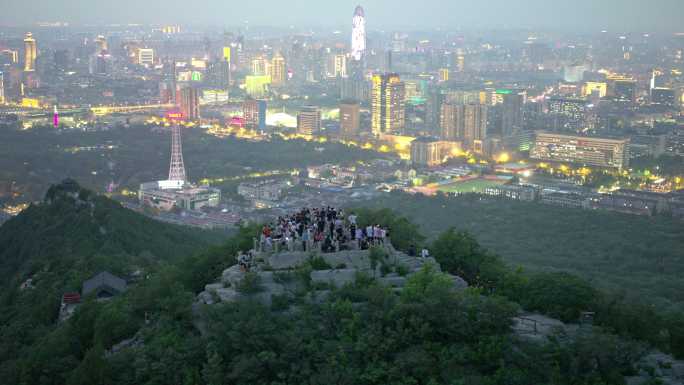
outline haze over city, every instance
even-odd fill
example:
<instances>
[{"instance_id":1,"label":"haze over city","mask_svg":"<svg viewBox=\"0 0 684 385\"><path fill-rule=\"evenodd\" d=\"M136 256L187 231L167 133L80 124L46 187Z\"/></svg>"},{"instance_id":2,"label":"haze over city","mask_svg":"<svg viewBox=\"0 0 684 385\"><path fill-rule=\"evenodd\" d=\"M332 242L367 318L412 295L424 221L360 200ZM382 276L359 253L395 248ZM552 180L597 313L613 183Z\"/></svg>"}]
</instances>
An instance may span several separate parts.
<instances>
[{"instance_id":1,"label":"haze over city","mask_svg":"<svg viewBox=\"0 0 684 385\"><path fill-rule=\"evenodd\" d=\"M432 0L420 1L370 0L363 5L371 18L371 29L401 27L415 29L456 28L495 29L544 28L574 30L583 32L604 29L641 32L654 31L675 31L681 28L681 16L684 12L684 3L678 0L656 0L647 2L638 0L582 0L558 2L541 0L516 0L454 1ZM288 1L268 0L254 2L211 0L192 2L177 0L151 0L143 1L125 0L113 2L101 0L40 0L29 2L6 0L0 15L0 23L7 25L24 25L36 22L49 22L62 21L76 24L183 23L193 25L240 26L246 21L255 26L288 27L294 25L298 27L331 27L348 26L347 13L356 3L347 0L337 1L297 0Z\"/></svg>"}]
</instances>

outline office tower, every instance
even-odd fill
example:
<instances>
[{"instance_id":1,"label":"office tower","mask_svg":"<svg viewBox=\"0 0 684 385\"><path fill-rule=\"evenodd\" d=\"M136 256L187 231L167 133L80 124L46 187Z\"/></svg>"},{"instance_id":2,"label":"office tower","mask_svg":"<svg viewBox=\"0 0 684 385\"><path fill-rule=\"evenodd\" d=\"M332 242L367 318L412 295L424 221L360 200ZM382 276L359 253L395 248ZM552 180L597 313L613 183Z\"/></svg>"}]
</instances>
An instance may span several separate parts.
<instances>
[{"instance_id":1,"label":"office tower","mask_svg":"<svg viewBox=\"0 0 684 385\"><path fill-rule=\"evenodd\" d=\"M587 71L587 67L582 64L576 63L576 64L565 66L563 69L563 77L565 82L573 83L577 83L583 81L584 77L584 73Z\"/></svg>"},{"instance_id":2,"label":"office tower","mask_svg":"<svg viewBox=\"0 0 684 385\"><path fill-rule=\"evenodd\" d=\"M501 130L504 137L513 135L515 133L523 129L523 109L526 99L526 91L502 90L498 90L497 94L502 96L502 125Z\"/></svg>"},{"instance_id":3,"label":"office tower","mask_svg":"<svg viewBox=\"0 0 684 385\"><path fill-rule=\"evenodd\" d=\"M426 122L427 128L431 133L432 135L441 136L441 109L445 99L441 89L436 87L428 88L428 93L426 103Z\"/></svg>"},{"instance_id":4,"label":"office tower","mask_svg":"<svg viewBox=\"0 0 684 385\"><path fill-rule=\"evenodd\" d=\"M108 46L106 38L102 35L100 35L96 37L95 41L96 51L95 49L95 54L100 54L104 51L108 51Z\"/></svg>"},{"instance_id":5,"label":"office tower","mask_svg":"<svg viewBox=\"0 0 684 385\"><path fill-rule=\"evenodd\" d=\"M200 119L199 93L197 89L192 87L186 87L181 89L180 102L180 107L183 118L188 121L195 121Z\"/></svg>"},{"instance_id":6,"label":"office tower","mask_svg":"<svg viewBox=\"0 0 684 385\"><path fill-rule=\"evenodd\" d=\"M109 62L111 59L110 55L105 52L107 51L102 51L101 53L91 56L89 60L89 70L90 74L103 75L107 74L109 65Z\"/></svg>"},{"instance_id":7,"label":"office tower","mask_svg":"<svg viewBox=\"0 0 684 385\"><path fill-rule=\"evenodd\" d=\"M152 66L154 63L154 50L150 48L139 48L137 54L137 65Z\"/></svg>"},{"instance_id":8,"label":"office tower","mask_svg":"<svg viewBox=\"0 0 684 385\"><path fill-rule=\"evenodd\" d=\"M273 58L270 65L269 70L271 78L271 83L274 85L281 85L285 83L286 77L286 70L285 59L280 53L276 53Z\"/></svg>"},{"instance_id":9,"label":"office tower","mask_svg":"<svg viewBox=\"0 0 684 385\"><path fill-rule=\"evenodd\" d=\"M630 78L622 77L615 77L607 79L609 80L608 94L616 101L627 102L632 102L632 103L636 101L637 87L636 81Z\"/></svg>"},{"instance_id":10,"label":"office tower","mask_svg":"<svg viewBox=\"0 0 684 385\"><path fill-rule=\"evenodd\" d=\"M320 131L321 127L321 112L319 108L314 106L306 106L302 108L297 116L297 131L299 134L310 135L316 134Z\"/></svg>"},{"instance_id":11,"label":"office tower","mask_svg":"<svg viewBox=\"0 0 684 385\"><path fill-rule=\"evenodd\" d=\"M410 158L413 165L430 167L442 164L450 155L454 147L453 143L441 140L431 137L419 137L411 142L410 149Z\"/></svg>"},{"instance_id":12,"label":"office tower","mask_svg":"<svg viewBox=\"0 0 684 385\"><path fill-rule=\"evenodd\" d=\"M475 141L483 141L487 136L487 107L479 104L469 104L464 107L464 111L463 142L468 148L472 148Z\"/></svg>"},{"instance_id":13,"label":"office tower","mask_svg":"<svg viewBox=\"0 0 684 385\"><path fill-rule=\"evenodd\" d=\"M609 167L621 169L628 166L629 156L629 139L611 139L592 137L584 137L550 133L541 131L536 133L536 137L534 145L530 152L530 158L547 161L562 162L570 162L584 165L588 165L602 167Z\"/></svg>"},{"instance_id":14,"label":"office tower","mask_svg":"<svg viewBox=\"0 0 684 385\"><path fill-rule=\"evenodd\" d=\"M586 82L582 88L582 96L587 97L591 96L596 93L600 99L607 95L607 83L601 82Z\"/></svg>"},{"instance_id":15,"label":"office tower","mask_svg":"<svg viewBox=\"0 0 684 385\"><path fill-rule=\"evenodd\" d=\"M448 82L450 77L450 72L448 68L440 68L439 71L439 82Z\"/></svg>"},{"instance_id":16,"label":"office tower","mask_svg":"<svg viewBox=\"0 0 684 385\"><path fill-rule=\"evenodd\" d=\"M668 107L676 107L676 93L674 89L660 87L656 87L651 90L651 104L658 105Z\"/></svg>"},{"instance_id":17,"label":"office tower","mask_svg":"<svg viewBox=\"0 0 684 385\"><path fill-rule=\"evenodd\" d=\"M69 51L65 50L58 50L54 52L53 58L55 66L55 69L61 71L66 71L69 67Z\"/></svg>"},{"instance_id":18,"label":"office tower","mask_svg":"<svg viewBox=\"0 0 684 385\"><path fill-rule=\"evenodd\" d=\"M360 126L360 107L358 103L353 101L345 101L340 104L340 121L341 133L343 137L347 138L356 136L358 134Z\"/></svg>"},{"instance_id":19,"label":"office tower","mask_svg":"<svg viewBox=\"0 0 684 385\"><path fill-rule=\"evenodd\" d=\"M17 64L19 60L19 52L15 50L5 49L0 52L0 56L2 59L3 64Z\"/></svg>"},{"instance_id":20,"label":"office tower","mask_svg":"<svg viewBox=\"0 0 684 385\"><path fill-rule=\"evenodd\" d=\"M266 113L267 105L265 100L246 99L243 103L242 107L243 111L243 116L245 124L248 128L257 129L261 131L265 130L266 126Z\"/></svg>"},{"instance_id":21,"label":"office tower","mask_svg":"<svg viewBox=\"0 0 684 385\"><path fill-rule=\"evenodd\" d=\"M253 75L249 75L245 77L245 88L246 92L250 97L257 98L262 98L267 96L271 82L270 76L259 75L255 76Z\"/></svg>"},{"instance_id":22,"label":"office tower","mask_svg":"<svg viewBox=\"0 0 684 385\"><path fill-rule=\"evenodd\" d=\"M465 55L462 49L459 48L452 56L452 67L454 72L464 72L465 70Z\"/></svg>"},{"instance_id":23,"label":"office tower","mask_svg":"<svg viewBox=\"0 0 684 385\"><path fill-rule=\"evenodd\" d=\"M351 55L356 62L360 62L365 54L366 46L365 15L363 8L360 5L355 8L352 23Z\"/></svg>"},{"instance_id":24,"label":"office tower","mask_svg":"<svg viewBox=\"0 0 684 385\"><path fill-rule=\"evenodd\" d=\"M5 98L4 79L4 74L1 70L0 72L0 104L4 104L5 102Z\"/></svg>"},{"instance_id":25,"label":"office tower","mask_svg":"<svg viewBox=\"0 0 684 385\"><path fill-rule=\"evenodd\" d=\"M399 75L395 74L375 74L372 79L371 100L371 126L373 135L388 134L397 134L403 131L405 123L405 85L401 81Z\"/></svg>"},{"instance_id":26,"label":"office tower","mask_svg":"<svg viewBox=\"0 0 684 385\"><path fill-rule=\"evenodd\" d=\"M548 113L552 116L555 130L579 132L583 130L587 127L588 102L582 99L560 98L552 98L547 101L548 109Z\"/></svg>"},{"instance_id":27,"label":"office tower","mask_svg":"<svg viewBox=\"0 0 684 385\"><path fill-rule=\"evenodd\" d=\"M24 50L25 48L24 57L24 72L30 72L35 71L35 63L37 55L37 50L36 41L33 37L32 32L27 32L25 36L24 43Z\"/></svg>"},{"instance_id":28,"label":"office tower","mask_svg":"<svg viewBox=\"0 0 684 385\"><path fill-rule=\"evenodd\" d=\"M268 75L268 65L267 60L262 56L260 55L252 59L251 64L252 71L252 75L257 76L263 76Z\"/></svg>"},{"instance_id":29,"label":"office tower","mask_svg":"<svg viewBox=\"0 0 684 385\"><path fill-rule=\"evenodd\" d=\"M464 111L465 107L463 104L449 103L444 103L441 105L440 122L440 139L448 141L454 141L463 137L464 127Z\"/></svg>"},{"instance_id":30,"label":"office tower","mask_svg":"<svg viewBox=\"0 0 684 385\"><path fill-rule=\"evenodd\" d=\"M326 63L326 76L330 78L347 77L347 67L346 56L343 54L330 54Z\"/></svg>"},{"instance_id":31,"label":"office tower","mask_svg":"<svg viewBox=\"0 0 684 385\"><path fill-rule=\"evenodd\" d=\"M369 82L365 80L362 76L353 75L350 77L341 79L340 88L340 98L343 100L355 100L361 102L368 102L370 95L370 88Z\"/></svg>"}]
</instances>

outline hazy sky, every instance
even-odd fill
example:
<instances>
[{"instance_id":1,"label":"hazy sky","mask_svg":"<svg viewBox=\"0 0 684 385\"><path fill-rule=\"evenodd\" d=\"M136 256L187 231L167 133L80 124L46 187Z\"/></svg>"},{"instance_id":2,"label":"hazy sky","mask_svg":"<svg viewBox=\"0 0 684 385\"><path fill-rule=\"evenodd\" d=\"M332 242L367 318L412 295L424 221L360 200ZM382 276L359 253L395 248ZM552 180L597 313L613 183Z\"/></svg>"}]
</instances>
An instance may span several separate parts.
<instances>
[{"instance_id":1,"label":"hazy sky","mask_svg":"<svg viewBox=\"0 0 684 385\"><path fill-rule=\"evenodd\" d=\"M248 20L251 25L345 26L349 24L354 7L359 3L365 8L370 29L378 29L401 26L418 28L431 27L497 28L544 27L575 28L583 30L607 29L632 31L673 30L684 29L684 0L410 0L369 0L363 1L331 0L102 0L2 0L0 7L0 24L19 25L40 21L65 21L76 24L91 23L164 23L209 24L217 26L236 26Z\"/></svg>"}]
</instances>

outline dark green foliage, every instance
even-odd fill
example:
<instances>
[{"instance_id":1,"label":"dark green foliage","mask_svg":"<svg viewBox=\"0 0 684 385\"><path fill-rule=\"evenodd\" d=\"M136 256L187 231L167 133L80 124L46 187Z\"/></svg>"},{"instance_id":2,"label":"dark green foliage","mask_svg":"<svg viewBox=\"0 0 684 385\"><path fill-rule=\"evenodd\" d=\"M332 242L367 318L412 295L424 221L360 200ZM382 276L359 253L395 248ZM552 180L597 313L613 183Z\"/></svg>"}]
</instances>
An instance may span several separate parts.
<instances>
[{"instance_id":1,"label":"dark green foliage","mask_svg":"<svg viewBox=\"0 0 684 385\"><path fill-rule=\"evenodd\" d=\"M260 292L262 289L260 282L259 276L254 272L247 272L237 286L236 290L244 294L254 294Z\"/></svg>"},{"instance_id":2,"label":"dark green foliage","mask_svg":"<svg viewBox=\"0 0 684 385\"><path fill-rule=\"evenodd\" d=\"M520 304L527 310L540 312L562 320L566 322L577 322L581 312L594 310L593 306L599 293L590 285L580 278L567 273L538 273L530 277L528 284L524 287L524 291L520 299Z\"/></svg>"},{"instance_id":3,"label":"dark green foliage","mask_svg":"<svg viewBox=\"0 0 684 385\"><path fill-rule=\"evenodd\" d=\"M630 302L646 302L666 311L681 310L684 282L681 278L684 274L684 225L679 221L660 216L646 217L603 211L584 210L522 202L491 199L481 199L477 196L448 197L444 196L430 197L397 193L389 193L367 204L371 208L388 207L415 222L431 241L452 227L468 232L487 250L502 257L510 265L520 265L531 271L566 271L582 277L598 287L624 296Z\"/></svg>"},{"instance_id":4,"label":"dark green foliage","mask_svg":"<svg viewBox=\"0 0 684 385\"><path fill-rule=\"evenodd\" d=\"M333 268L329 263L328 264L324 258L318 255L314 255L309 258L308 263L314 271L321 270L330 270Z\"/></svg>"}]
</instances>

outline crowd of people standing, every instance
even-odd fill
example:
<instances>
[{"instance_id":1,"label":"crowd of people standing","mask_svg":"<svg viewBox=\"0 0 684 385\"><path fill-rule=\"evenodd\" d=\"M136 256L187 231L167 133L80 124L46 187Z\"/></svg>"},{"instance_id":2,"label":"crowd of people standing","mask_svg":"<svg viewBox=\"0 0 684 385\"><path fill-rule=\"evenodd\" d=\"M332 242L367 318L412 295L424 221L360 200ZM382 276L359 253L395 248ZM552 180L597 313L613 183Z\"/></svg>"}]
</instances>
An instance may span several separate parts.
<instances>
[{"instance_id":1,"label":"crowd of people standing","mask_svg":"<svg viewBox=\"0 0 684 385\"><path fill-rule=\"evenodd\" d=\"M384 244L389 236L389 230L377 224L363 227L359 226L356 215L334 207L324 207L322 208L304 208L293 214L286 216L279 216L275 222L263 226L258 242L259 251L271 252L288 251L317 251L325 253L336 252L342 250L363 250L375 245Z\"/></svg>"}]
</instances>

